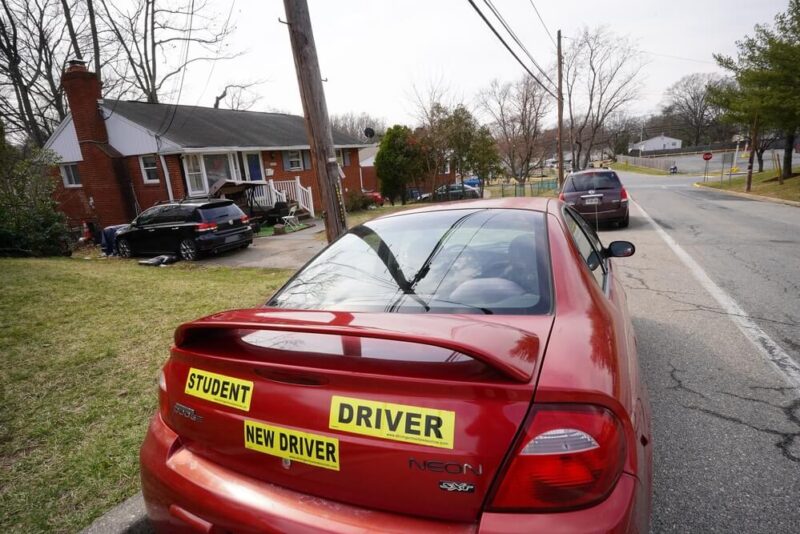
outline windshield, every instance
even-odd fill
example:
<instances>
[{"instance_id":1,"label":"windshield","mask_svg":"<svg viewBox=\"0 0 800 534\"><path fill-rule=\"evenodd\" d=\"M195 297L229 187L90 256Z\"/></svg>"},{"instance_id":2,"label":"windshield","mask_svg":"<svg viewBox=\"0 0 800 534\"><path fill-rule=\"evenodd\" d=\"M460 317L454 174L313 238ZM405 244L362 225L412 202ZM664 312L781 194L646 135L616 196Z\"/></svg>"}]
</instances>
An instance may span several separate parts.
<instances>
[{"instance_id":1,"label":"windshield","mask_svg":"<svg viewBox=\"0 0 800 534\"><path fill-rule=\"evenodd\" d=\"M417 313L546 314L551 310L550 267L543 214L538 212L506 209L483 209L479 210L449 210L397 216L370 222L355 228L329 247L296 275L269 301L268 306L299 309Z\"/></svg>"},{"instance_id":2,"label":"windshield","mask_svg":"<svg viewBox=\"0 0 800 534\"><path fill-rule=\"evenodd\" d=\"M616 174L612 171L603 171L601 172L589 172L570 176L565 185L564 192L570 192L594 190L613 189L621 188L621 184Z\"/></svg>"}]
</instances>

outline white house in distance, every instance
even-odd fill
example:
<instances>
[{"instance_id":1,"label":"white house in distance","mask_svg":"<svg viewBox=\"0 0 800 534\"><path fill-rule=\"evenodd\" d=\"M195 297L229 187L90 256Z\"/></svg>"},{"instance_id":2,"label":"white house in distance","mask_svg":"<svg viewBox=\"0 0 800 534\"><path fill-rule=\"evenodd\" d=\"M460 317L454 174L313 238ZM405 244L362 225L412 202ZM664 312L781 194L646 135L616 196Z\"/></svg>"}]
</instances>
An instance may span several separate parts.
<instances>
[{"instance_id":1,"label":"white house in distance","mask_svg":"<svg viewBox=\"0 0 800 534\"><path fill-rule=\"evenodd\" d=\"M662 135L638 142L629 145L628 150L630 152L635 150L646 151L664 150L680 148L682 147L682 140L666 136L662 134Z\"/></svg>"}]
</instances>

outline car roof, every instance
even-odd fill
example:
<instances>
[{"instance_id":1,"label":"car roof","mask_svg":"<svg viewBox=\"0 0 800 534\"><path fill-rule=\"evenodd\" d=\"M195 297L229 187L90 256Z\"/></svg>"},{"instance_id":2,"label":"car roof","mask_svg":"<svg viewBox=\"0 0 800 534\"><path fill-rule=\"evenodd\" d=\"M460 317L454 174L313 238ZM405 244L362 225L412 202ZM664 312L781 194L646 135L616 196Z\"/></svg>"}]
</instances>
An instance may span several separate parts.
<instances>
[{"instance_id":1,"label":"car roof","mask_svg":"<svg viewBox=\"0 0 800 534\"><path fill-rule=\"evenodd\" d=\"M233 204L233 201L229 199L184 199L182 200L161 202L157 205L179 205L197 207L208 207L217 205L221 206Z\"/></svg>"},{"instance_id":2,"label":"car roof","mask_svg":"<svg viewBox=\"0 0 800 534\"><path fill-rule=\"evenodd\" d=\"M614 169L604 168L589 168L591 169L586 169L572 172L568 175L571 176L586 174L607 173L615 173Z\"/></svg>"},{"instance_id":3,"label":"car roof","mask_svg":"<svg viewBox=\"0 0 800 534\"><path fill-rule=\"evenodd\" d=\"M543 197L504 197L506 198L469 200L433 204L422 207L385 215L377 219L383 219L410 214L438 211L466 209L523 209L533 211L547 212L549 203L555 199Z\"/></svg>"}]
</instances>

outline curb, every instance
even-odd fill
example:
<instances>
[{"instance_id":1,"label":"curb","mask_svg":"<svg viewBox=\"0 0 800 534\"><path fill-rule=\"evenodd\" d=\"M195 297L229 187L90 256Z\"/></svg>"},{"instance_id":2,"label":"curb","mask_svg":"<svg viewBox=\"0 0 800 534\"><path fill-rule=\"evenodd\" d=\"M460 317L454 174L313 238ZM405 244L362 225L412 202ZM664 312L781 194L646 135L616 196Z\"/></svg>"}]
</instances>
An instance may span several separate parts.
<instances>
[{"instance_id":1,"label":"curb","mask_svg":"<svg viewBox=\"0 0 800 534\"><path fill-rule=\"evenodd\" d=\"M781 199L748 193L720 189L703 185L696 182L692 186L699 188L715 191L725 194L747 198L752 200L763 201L793 206L796 207L800 207L800 202L791 200Z\"/></svg>"},{"instance_id":2,"label":"curb","mask_svg":"<svg viewBox=\"0 0 800 534\"><path fill-rule=\"evenodd\" d=\"M153 529L147 516L142 494L139 492L108 511L85 529L80 534L153 534Z\"/></svg>"}]
</instances>

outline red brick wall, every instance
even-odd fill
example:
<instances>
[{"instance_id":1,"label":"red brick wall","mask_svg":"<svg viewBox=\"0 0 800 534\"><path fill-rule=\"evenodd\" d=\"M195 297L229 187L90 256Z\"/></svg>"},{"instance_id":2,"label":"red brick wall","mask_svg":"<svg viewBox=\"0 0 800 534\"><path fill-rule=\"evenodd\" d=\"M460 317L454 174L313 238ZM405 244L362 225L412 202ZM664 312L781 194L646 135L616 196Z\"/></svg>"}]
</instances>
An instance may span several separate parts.
<instances>
[{"instance_id":1,"label":"red brick wall","mask_svg":"<svg viewBox=\"0 0 800 534\"><path fill-rule=\"evenodd\" d=\"M313 200L315 209L319 214L322 210L322 203L318 186L316 173L313 165L313 159L311 169L301 171L284 169L282 152L278 151L264 151L262 154L262 160L266 168L270 168L274 170L273 176L266 178L278 181L293 180L296 176L300 177L301 184L305 187L311 187ZM349 152L350 164L342 167L345 175L342 184L345 190L360 190L359 173L359 161L357 149L347 149Z\"/></svg>"}]
</instances>

